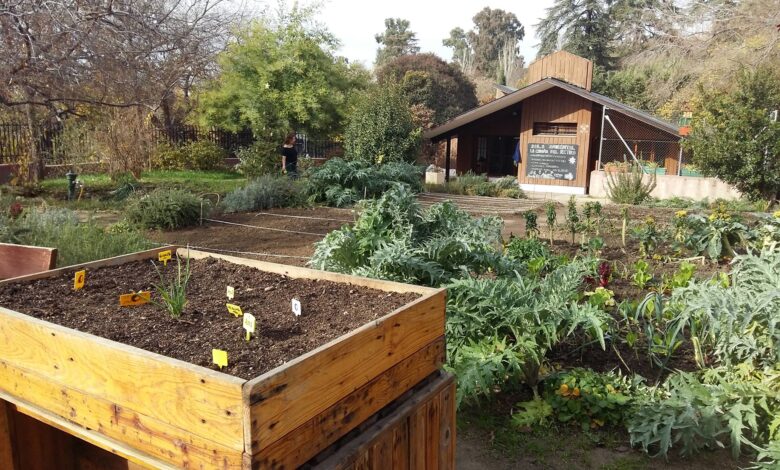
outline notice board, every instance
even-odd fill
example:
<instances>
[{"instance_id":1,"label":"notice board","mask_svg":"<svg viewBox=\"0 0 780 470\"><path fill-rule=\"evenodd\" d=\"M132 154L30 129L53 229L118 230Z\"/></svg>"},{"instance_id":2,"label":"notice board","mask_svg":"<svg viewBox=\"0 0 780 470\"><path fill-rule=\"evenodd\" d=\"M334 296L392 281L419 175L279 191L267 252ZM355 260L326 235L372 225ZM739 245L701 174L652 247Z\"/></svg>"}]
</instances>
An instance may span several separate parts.
<instances>
[{"instance_id":1,"label":"notice board","mask_svg":"<svg viewBox=\"0 0 780 470\"><path fill-rule=\"evenodd\" d=\"M526 155L526 175L528 178L551 179L573 181L576 177L577 172L578 144L573 144L530 143L529 142Z\"/></svg>"}]
</instances>

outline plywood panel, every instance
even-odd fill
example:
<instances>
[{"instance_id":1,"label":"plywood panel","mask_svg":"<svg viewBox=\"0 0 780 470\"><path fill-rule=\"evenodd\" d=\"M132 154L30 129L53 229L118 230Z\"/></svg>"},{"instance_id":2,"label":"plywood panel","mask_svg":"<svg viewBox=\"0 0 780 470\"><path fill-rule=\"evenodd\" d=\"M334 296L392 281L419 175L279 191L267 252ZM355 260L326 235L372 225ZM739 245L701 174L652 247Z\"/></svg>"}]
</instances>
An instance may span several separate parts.
<instances>
[{"instance_id":1,"label":"plywood panel","mask_svg":"<svg viewBox=\"0 0 780 470\"><path fill-rule=\"evenodd\" d=\"M257 440L259 449L264 448L321 413L355 390L363 386L401 361L412 355L444 334L444 314L445 292L441 290L435 294L421 299L395 312L265 374L247 384L251 407L250 412L252 441Z\"/></svg>"},{"instance_id":2,"label":"plywood panel","mask_svg":"<svg viewBox=\"0 0 780 470\"><path fill-rule=\"evenodd\" d=\"M13 408L11 404L5 401L0 399L0 469L13 470L18 470L14 453L13 424L12 418Z\"/></svg>"},{"instance_id":3,"label":"plywood panel","mask_svg":"<svg viewBox=\"0 0 780 470\"><path fill-rule=\"evenodd\" d=\"M558 88L553 88L525 100L522 113L520 139L521 147L521 163L518 168L518 178L520 183L577 187L586 188L591 131L592 102ZM570 181L532 178L525 177L527 162L528 143L575 144L579 146L578 151L577 173L575 179ZM577 136L533 136L533 126L535 122L568 123L577 123Z\"/></svg>"},{"instance_id":4,"label":"plywood panel","mask_svg":"<svg viewBox=\"0 0 780 470\"><path fill-rule=\"evenodd\" d=\"M587 90L591 90L593 66L590 60L575 55L565 51L558 51L537 60L529 65L528 71L526 77L526 83L531 84L546 78L556 78Z\"/></svg>"},{"instance_id":5,"label":"plywood panel","mask_svg":"<svg viewBox=\"0 0 780 470\"><path fill-rule=\"evenodd\" d=\"M57 256L57 249L0 243L0 280L49 270L55 268Z\"/></svg>"},{"instance_id":6,"label":"plywood panel","mask_svg":"<svg viewBox=\"0 0 780 470\"><path fill-rule=\"evenodd\" d=\"M254 460L259 468L295 468L304 463L375 413L438 369L443 364L445 352L445 338L441 337L362 387L358 389L321 414L312 418L306 423L264 449L253 448L258 454Z\"/></svg>"}]
</instances>

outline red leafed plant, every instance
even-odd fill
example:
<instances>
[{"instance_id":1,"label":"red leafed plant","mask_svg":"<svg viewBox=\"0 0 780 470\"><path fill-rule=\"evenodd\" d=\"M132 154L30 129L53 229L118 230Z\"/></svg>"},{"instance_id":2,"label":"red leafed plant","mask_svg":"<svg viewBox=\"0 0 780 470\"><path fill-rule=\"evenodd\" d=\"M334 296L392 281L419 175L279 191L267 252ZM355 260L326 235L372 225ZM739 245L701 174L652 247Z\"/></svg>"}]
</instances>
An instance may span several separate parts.
<instances>
[{"instance_id":1,"label":"red leafed plant","mask_svg":"<svg viewBox=\"0 0 780 470\"><path fill-rule=\"evenodd\" d=\"M599 286L602 287L607 288L609 283L610 277L612 272L612 268L610 263L606 261L602 261L599 265L598 269L599 281Z\"/></svg>"},{"instance_id":2,"label":"red leafed plant","mask_svg":"<svg viewBox=\"0 0 780 470\"><path fill-rule=\"evenodd\" d=\"M15 201L10 205L9 210L9 216L13 219L15 219L19 217L23 211L23 207L22 204L17 201Z\"/></svg>"}]
</instances>

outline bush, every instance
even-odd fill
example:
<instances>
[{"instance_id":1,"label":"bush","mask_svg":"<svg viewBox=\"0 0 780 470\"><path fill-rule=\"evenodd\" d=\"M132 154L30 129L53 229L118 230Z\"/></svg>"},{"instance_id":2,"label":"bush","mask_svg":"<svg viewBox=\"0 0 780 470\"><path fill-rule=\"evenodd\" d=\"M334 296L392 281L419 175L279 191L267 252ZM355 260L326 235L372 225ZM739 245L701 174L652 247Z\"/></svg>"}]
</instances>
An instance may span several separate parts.
<instances>
[{"instance_id":1,"label":"bush","mask_svg":"<svg viewBox=\"0 0 780 470\"><path fill-rule=\"evenodd\" d=\"M632 165L631 170L627 172L607 173L607 195L613 203L624 204L638 205L650 199L650 195L656 186L656 173L644 174L641 167L637 165Z\"/></svg>"},{"instance_id":2,"label":"bush","mask_svg":"<svg viewBox=\"0 0 780 470\"><path fill-rule=\"evenodd\" d=\"M249 178L253 178L265 175L277 175L281 174L281 156L279 146L273 142L262 140L257 140L250 146L241 148L236 152L236 156L240 161L236 168L241 173Z\"/></svg>"},{"instance_id":3,"label":"bush","mask_svg":"<svg viewBox=\"0 0 780 470\"><path fill-rule=\"evenodd\" d=\"M266 175L251 181L247 185L228 194L222 203L223 210L227 213L242 212L267 209L277 207L289 207L299 204L301 197L298 184L287 177L274 177Z\"/></svg>"},{"instance_id":4,"label":"bush","mask_svg":"<svg viewBox=\"0 0 780 470\"><path fill-rule=\"evenodd\" d=\"M151 248L151 244L137 231L128 229L120 231L105 229L90 221L80 223L75 212L67 209L49 209L44 211L28 208L18 219L6 221L5 231L0 220L0 242L13 243L58 248L57 266L62 267L135 252Z\"/></svg>"},{"instance_id":5,"label":"bush","mask_svg":"<svg viewBox=\"0 0 780 470\"><path fill-rule=\"evenodd\" d=\"M518 185L516 177L510 176L503 177L493 181L489 181L488 177L483 174L479 175L469 171L446 184L429 184L425 187L432 192L441 192L451 194L484 196L495 197L504 197L517 199L526 198L527 196Z\"/></svg>"},{"instance_id":6,"label":"bush","mask_svg":"<svg viewBox=\"0 0 780 470\"><path fill-rule=\"evenodd\" d=\"M197 170L204 171L217 169L223 166L227 153L218 145L210 141L192 141L180 146L173 146L167 143L159 144L153 157L153 165L156 169L173 170Z\"/></svg>"},{"instance_id":7,"label":"bush","mask_svg":"<svg viewBox=\"0 0 780 470\"><path fill-rule=\"evenodd\" d=\"M421 143L421 130L414 122L407 100L396 86L374 88L374 91L364 96L352 114L345 133L345 159L374 163L401 162L415 162Z\"/></svg>"},{"instance_id":8,"label":"bush","mask_svg":"<svg viewBox=\"0 0 780 470\"><path fill-rule=\"evenodd\" d=\"M397 183L402 183L415 192L419 192L422 188L422 168L405 162L394 162L378 165L363 161L347 161L340 159L330 159L323 165L311 169L307 184L306 191L313 202L323 202L331 206L341 207L353 204L363 198L373 198L384 193Z\"/></svg>"},{"instance_id":9,"label":"bush","mask_svg":"<svg viewBox=\"0 0 780 470\"><path fill-rule=\"evenodd\" d=\"M126 219L132 225L147 229L175 229L195 225L199 222L201 213L201 205L204 201L193 194L183 190L173 189L160 189L133 201L126 211Z\"/></svg>"}]
</instances>

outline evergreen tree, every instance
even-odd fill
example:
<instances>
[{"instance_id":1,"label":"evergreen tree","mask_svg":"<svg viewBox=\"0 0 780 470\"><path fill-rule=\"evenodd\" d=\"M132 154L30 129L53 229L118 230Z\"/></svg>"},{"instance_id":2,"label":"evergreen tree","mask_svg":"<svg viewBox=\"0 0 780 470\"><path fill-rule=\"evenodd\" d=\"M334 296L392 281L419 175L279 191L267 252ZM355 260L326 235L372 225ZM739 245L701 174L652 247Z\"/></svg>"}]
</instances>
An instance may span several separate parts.
<instances>
[{"instance_id":1,"label":"evergreen tree","mask_svg":"<svg viewBox=\"0 0 780 470\"><path fill-rule=\"evenodd\" d=\"M614 67L614 58L612 54L612 41L615 36L615 30L612 25L610 14L611 0L556 0L554 5L547 9L547 15L537 26L537 34L541 41L538 56L541 57L560 49L567 51L590 60L596 65L608 70Z\"/></svg>"},{"instance_id":2,"label":"evergreen tree","mask_svg":"<svg viewBox=\"0 0 780 470\"><path fill-rule=\"evenodd\" d=\"M417 43L416 33L410 30L410 21L399 18L387 18L385 21L385 31L381 34L375 35L375 40L380 46L377 52L376 65L380 66L394 58L410 54L416 54L420 49Z\"/></svg>"}]
</instances>

